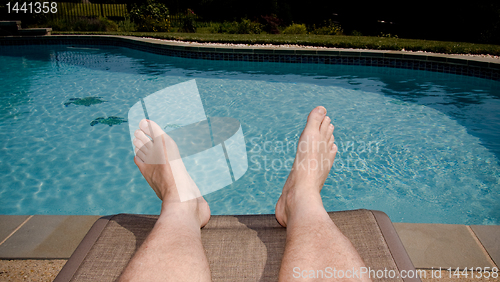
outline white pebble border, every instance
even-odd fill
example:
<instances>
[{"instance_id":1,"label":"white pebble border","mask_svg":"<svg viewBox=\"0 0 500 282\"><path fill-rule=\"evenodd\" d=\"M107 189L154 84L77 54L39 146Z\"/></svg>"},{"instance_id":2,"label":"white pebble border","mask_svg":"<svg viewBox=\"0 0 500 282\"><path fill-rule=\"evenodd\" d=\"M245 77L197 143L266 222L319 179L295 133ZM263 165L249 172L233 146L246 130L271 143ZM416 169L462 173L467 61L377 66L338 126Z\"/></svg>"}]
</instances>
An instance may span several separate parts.
<instances>
[{"instance_id":1,"label":"white pebble border","mask_svg":"<svg viewBox=\"0 0 500 282\"><path fill-rule=\"evenodd\" d=\"M352 50L366 50L368 49L345 48L338 48L315 46L296 45L286 44L279 45L267 44L243 44L221 43L203 43L186 41L174 40L160 39L156 38L142 37L145 39L162 41L163 42L175 43L188 44L195 46L200 46L223 47L256 47L263 48L261 47L270 48L292 48L311 49L334 50L343 50L347 49ZM452 54L436 53L424 51L407 51L403 49L399 51L411 53L422 53L450 55L462 56L479 57L485 58L500 59L500 56L496 56L487 54ZM395 51L393 50L387 50L390 51Z\"/></svg>"}]
</instances>

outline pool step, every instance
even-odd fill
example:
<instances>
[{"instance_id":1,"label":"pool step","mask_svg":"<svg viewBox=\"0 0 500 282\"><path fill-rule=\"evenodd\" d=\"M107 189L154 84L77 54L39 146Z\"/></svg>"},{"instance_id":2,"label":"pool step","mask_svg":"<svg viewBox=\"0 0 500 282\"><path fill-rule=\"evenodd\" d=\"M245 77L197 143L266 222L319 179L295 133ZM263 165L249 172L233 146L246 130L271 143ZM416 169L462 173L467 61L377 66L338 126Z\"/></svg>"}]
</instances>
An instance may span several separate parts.
<instances>
[{"instance_id":1,"label":"pool step","mask_svg":"<svg viewBox=\"0 0 500 282\"><path fill-rule=\"evenodd\" d=\"M27 28L23 29L21 26L21 21L0 21L0 36L38 36L51 35L52 29L53 28Z\"/></svg>"}]
</instances>

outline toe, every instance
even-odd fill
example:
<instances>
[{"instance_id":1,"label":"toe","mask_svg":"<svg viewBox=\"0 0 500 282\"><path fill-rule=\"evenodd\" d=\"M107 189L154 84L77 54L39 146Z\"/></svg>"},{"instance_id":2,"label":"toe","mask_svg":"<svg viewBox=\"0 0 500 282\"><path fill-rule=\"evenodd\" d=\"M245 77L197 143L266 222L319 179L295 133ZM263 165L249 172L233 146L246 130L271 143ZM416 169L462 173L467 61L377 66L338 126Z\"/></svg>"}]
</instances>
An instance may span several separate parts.
<instances>
[{"instance_id":1,"label":"toe","mask_svg":"<svg viewBox=\"0 0 500 282\"><path fill-rule=\"evenodd\" d=\"M160 136L165 133L157 123L153 121L145 119L142 119L138 127L147 135L154 139Z\"/></svg>"},{"instance_id":2,"label":"toe","mask_svg":"<svg viewBox=\"0 0 500 282\"><path fill-rule=\"evenodd\" d=\"M136 130L134 134L134 135L136 138L134 140L134 145L137 147L141 148L142 146L146 146L147 149L151 148L152 144L151 140L150 140L142 130ZM136 144L137 142L137 146Z\"/></svg>"},{"instance_id":3,"label":"toe","mask_svg":"<svg viewBox=\"0 0 500 282\"><path fill-rule=\"evenodd\" d=\"M135 156L134 158L134 162L139 168L139 170L144 163L138 156Z\"/></svg>"},{"instance_id":4,"label":"toe","mask_svg":"<svg viewBox=\"0 0 500 282\"><path fill-rule=\"evenodd\" d=\"M324 107L320 106L318 107L317 107L311 111L308 117L306 126L305 130L314 130L317 132L320 128L322 122L326 114L326 110Z\"/></svg>"},{"instance_id":5,"label":"toe","mask_svg":"<svg viewBox=\"0 0 500 282\"><path fill-rule=\"evenodd\" d=\"M329 136L328 134L329 128L329 127L331 120L328 116L325 116L321 124L320 129L321 134L326 138L330 137ZM328 140L327 138L326 140Z\"/></svg>"},{"instance_id":6,"label":"toe","mask_svg":"<svg viewBox=\"0 0 500 282\"><path fill-rule=\"evenodd\" d=\"M135 146L135 152L138 153L136 152L140 150L143 151L145 153L147 153L149 146L146 146L143 141L136 137L133 141L133 145ZM146 143L150 143L152 142L148 142Z\"/></svg>"},{"instance_id":7,"label":"toe","mask_svg":"<svg viewBox=\"0 0 500 282\"><path fill-rule=\"evenodd\" d=\"M330 136L334 137L333 136L334 127L333 124L329 123L328 126L327 133L326 131L326 135L329 139Z\"/></svg>"},{"instance_id":8,"label":"toe","mask_svg":"<svg viewBox=\"0 0 500 282\"><path fill-rule=\"evenodd\" d=\"M333 142L332 149L332 153L334 154L334 158L335 157L338 150L337 145L334 143Z\"/></svg>"},{"instance_id":9,"label":"toe","mask_svg":"<svg viewBox=\"0 0 500 282\"><path fill-rule=\"evenodd\" d=\"M134 159L136 164L136 165L143 164L145 159L146 159L146 157L144 153L142 151L138 150L136 153L136 155Z\"/></svg>"},{"instance_id":10,"label":"toe","mask_svg":"<svg viewBox=\"0 0 500 282\"><path fill-rule=\"evenodd\" d=\"M328 141L329 148L332 148L334 144L334 137L335 136L331 135Z\"/></svg>"},{"instance_id":11,"label":"toe","mask_svg":"<svg viewBox=\"0 0 500 282\"><path fill-rule=\"evenodd\" d=\"M335 153L337 152L337 147L335 143L334 144L335 140L334 136L331 132L329 136L329 138L328 145L331 151ZM334 128L332 124L329 128L329 131L333 132Z\"/></svg>"}]
</instances>

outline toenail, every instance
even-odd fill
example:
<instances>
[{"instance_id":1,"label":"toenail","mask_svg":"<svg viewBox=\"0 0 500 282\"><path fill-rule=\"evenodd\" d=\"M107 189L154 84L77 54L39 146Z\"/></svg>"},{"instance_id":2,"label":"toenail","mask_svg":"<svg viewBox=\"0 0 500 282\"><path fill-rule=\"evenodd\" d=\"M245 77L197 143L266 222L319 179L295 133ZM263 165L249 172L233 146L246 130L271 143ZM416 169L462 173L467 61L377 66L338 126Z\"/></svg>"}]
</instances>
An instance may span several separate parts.
<instances>
[{"instance_id":1,"label":"toenail","mask_svg":"<svg viewBox=\"0 0 500 282\"><path fill-rule=\"evenodd\" d=\"M318 112L321 114L325 114L325 109L323 107L319 107Z\"/></svg>"}]
</instances>

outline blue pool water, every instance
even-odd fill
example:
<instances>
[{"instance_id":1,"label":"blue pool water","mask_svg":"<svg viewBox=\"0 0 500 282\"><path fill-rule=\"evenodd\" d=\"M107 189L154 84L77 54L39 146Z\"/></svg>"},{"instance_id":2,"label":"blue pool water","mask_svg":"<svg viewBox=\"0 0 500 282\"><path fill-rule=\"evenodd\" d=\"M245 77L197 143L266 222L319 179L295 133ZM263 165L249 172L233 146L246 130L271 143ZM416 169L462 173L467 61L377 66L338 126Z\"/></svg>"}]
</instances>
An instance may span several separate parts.
<instances>
[{"instance_id":1,"label":"blue pool water","mask_svg":"<svg viewBox=\"0 0 500 282\"><path fill-rule=\"evenodd\" d=\"M148 95L169 86L195 79L208 117L233 117L241 122L248 154L248 172L233 184L205 196L214 214L249 214L274 213L274 207L287 176L295 153L295 144L304 126L308 112L317 105L325 105L335 126L335 136L339 151L333 168L322 191L325 207L330 211L362 208L382 210L395 222L449 223L460 224L500 224L500 83L476 78L423 71L354 66L208 61L167 57L116 47L79 48L72 46L0 47L0 214L76 214L159 213L161 203L135 166L127 122L109 127L103 124L89 125L95 118L114 116L126 118L131 106ZM90 96L100 96L105 102L88 106L71 104L64 105L71 98L81 98Z\"/></svg>"}]
</instances>

